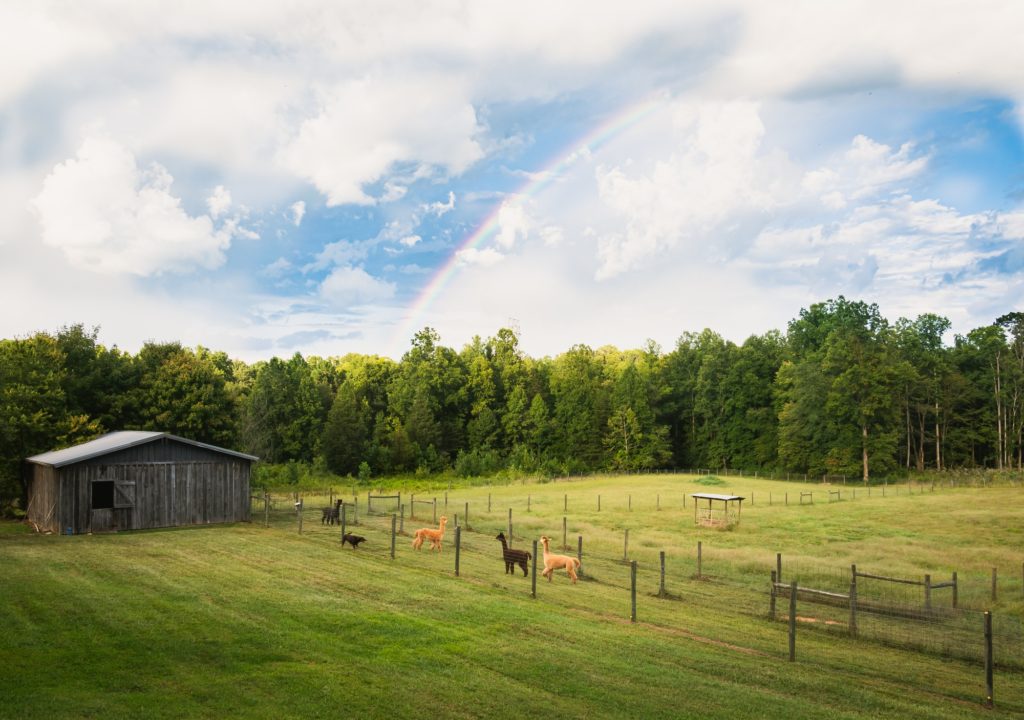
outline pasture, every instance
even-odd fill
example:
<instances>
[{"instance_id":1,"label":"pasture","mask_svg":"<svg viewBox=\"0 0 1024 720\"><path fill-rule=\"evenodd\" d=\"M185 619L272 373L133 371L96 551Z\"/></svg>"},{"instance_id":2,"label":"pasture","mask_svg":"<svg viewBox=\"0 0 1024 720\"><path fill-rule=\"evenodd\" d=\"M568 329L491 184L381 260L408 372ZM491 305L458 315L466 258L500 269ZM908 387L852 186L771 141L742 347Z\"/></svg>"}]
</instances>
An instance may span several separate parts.
<instances>
[{"instance_id":1,"label":"pasture","mask_svg":"<svg viewBox=\"0 0 1024 720\"><path fill-rule=\"evenodd\" d=\"M412 549L410 533L434 520L421 504L390 555L391 516L365 514L365 490L359 494L360 523L346 528L368 538L357 550L340 544L340 528L319 522L331 498L305 497L302 533L290 502L280 495L265 529L261 503L254 503L253 524L75 537L35 536L22 525L0 525L0 556L6 575L0 590L2 715L13 717L308 717L350 715L377 717L879 717L907 718L1012 717L1024 712L1019 623L1024 612L1024 488L900 488L843 490L831 503L825 486L726 477L722 486L691 476L649 475L550 483L432 490L417 497L438 497L438 513L450 517L442 553ZM985 708L985 671L974 650L950 657L944 650L945 624L872 619L897 631L848 637L840 609L800 603L796 662L788 662L787 623L768 620L768 573L776 567L777 553L783 554L783 576L813 586L848 583L850 564L879 574L910 578L958 572L960 608L992 610L997 621L995 707ZM508 510L512 508L513 546L525 550L543 533L561 553L564 519L569 555L583 536L582 574L575 587L560 570L531 597L532 577L505 574L498 531L508 532ZM728 531L695 527L690 492L733 492L746 497L740 526ZM920 588L902 585L877 591L891 603L920 604ZM638 561L637 622L630 622L630 568L625 559ZM462 524L459 575L454 572L456 512ZM981 630L967 614L966 643L981 643ZM665 596L660 598L660 552L665 552ZM998 568L998 595L991 600L991 568ZM814 504L798 504L799 492L814 492ZM949 604L949 596L935 591L935 604Z\"/></svg>"}]
</instances>

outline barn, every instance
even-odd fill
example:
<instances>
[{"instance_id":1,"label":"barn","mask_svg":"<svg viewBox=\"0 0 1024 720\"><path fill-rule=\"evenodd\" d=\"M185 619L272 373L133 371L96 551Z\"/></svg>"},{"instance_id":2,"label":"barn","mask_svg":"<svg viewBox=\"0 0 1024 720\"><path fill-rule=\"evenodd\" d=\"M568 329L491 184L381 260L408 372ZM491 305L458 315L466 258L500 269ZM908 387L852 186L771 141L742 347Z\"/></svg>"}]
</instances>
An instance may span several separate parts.
<instances>
[{"instance_id":1,"label":"barn","mask_svg":"<svg viewBox=\"0 0 1024 720\"><path fill-rule=\"evenodd\" d=\"M27 458L28 492L28 517L39 529L59 533L103 532L243 521L250 521L250 471L256 457L160 432L140 431L120 431L71 447Z\"/></svg>"}]
</instances>

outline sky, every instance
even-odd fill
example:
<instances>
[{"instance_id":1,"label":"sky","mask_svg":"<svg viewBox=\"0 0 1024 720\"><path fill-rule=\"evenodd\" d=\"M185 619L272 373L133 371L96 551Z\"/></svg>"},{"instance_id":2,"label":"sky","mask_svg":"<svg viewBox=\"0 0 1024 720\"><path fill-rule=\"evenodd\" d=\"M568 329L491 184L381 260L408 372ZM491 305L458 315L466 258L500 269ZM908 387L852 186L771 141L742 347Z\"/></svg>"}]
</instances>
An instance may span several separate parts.
<instances>
[{"instance_id":1,"label":"sky","mask_svg":"<svg viewBox=\"0 0 1024 720\"><path fill-rule=\"evenodd\" d=\"M933 2L577 1L498 3L293 0L289 3L4 0L0 13L0 338L21 337L78 323L99 330L99 342L135 353L147 341L202 345L244 360L357 352L401 358L417 331L430 326L450 348L514 327L526 354L552 357L578 344L640 348L652 339L668 352L683 333L710 328L734 342L786 326L803 308L839 295L876 304L889 320L936 312L962 334L1024 307L1024 6L1018 2Z\"/></svg>"}]
</instances>

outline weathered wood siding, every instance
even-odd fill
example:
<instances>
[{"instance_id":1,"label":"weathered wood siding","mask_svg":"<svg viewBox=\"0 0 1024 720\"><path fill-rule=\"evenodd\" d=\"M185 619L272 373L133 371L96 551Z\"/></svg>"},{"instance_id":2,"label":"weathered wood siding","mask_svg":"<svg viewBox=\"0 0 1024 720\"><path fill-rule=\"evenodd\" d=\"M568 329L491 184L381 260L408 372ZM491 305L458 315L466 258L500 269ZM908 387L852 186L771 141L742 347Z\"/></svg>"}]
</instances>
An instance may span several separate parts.
<instances>
[{"instance_id":1,"label":"weathered wood siding","mask_svg":"<svg viewBox=\"0 0 1024 720\"><path fill-rule=\"evenodd\" d=\"M215 462L82 463L59 469L63 522L77 532L152 528L245 521L250 521L250 462L245 460L221 457ZM96 481L112 481L118 489L129 485L133 502L129 507L114 507L111 514L92 510L92 483Z\"/></svg>"},{"instance_id":2,"label":"weathered wood siding","mask_svg":"<svg viewBox=\"0 0 1024 720\"><path fill-rule=\"evenodd\" d=\"M27 513L29 520L33 522L42 530L48 530L52 532L61 532L60 523L59 488L56 468L51 467L33 465L28 470L31 474L29 499Z\"/></svg>"}]
</instances>

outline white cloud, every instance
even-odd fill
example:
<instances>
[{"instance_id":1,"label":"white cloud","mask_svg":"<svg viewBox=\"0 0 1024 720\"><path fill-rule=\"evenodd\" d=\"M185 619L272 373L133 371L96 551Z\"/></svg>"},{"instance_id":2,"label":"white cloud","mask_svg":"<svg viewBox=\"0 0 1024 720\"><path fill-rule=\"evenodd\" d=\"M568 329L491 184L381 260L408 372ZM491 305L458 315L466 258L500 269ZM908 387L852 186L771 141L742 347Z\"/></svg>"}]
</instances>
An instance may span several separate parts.
<instances>
[{"instance_id":1,"label":"white cloud","mask_svg":"<svg viewBox=\"0 0 1024 720\"><path fill-rule=\"evenodd\" d=\"M399 240L400 244L401 244L407 247L413 247L423 239L418 235L414 234L403 237Z\"/></svg>"},{"instance_id":2,"label":"white cloud","mask_svg":"<svg viewBox=\"0 0 1024 720\"><path fill-rule=\"evenodd\" d=\"M263 268L260 274L270 277L280 277L293 269L293 264L287 259L282 257L277 259L272 263Z\"/></svg>"},{"instance_id":3,"label":"white cloud","mask_svg":"<svg viewBox=\"0 0 1024 720\"><path fill-rule=\"evenodd\" d=\"M395 284L373 277L361 267L343 266L334 269L322 282L319 289L320 296L334 307L344 308L367 305L388 300L394 297Z\"/></svg>"},{"instance_id":4,"label":"white cloud","mask_svg":"<svg viewBox=\"0 0 1024 720\"><path fill-rule=\"evenodd\" d=\"M506 251L511 250L517 242L526 238L533 227L533 223L525 208L522 199L513 199L503 203L498 211L497 222L497 228L494 238L495 244Z\"/></svg>"},{"instance_id":5,"label":"white cloud","mask_svg":"<svg viewBox=\"0 0 1024 720\"><path fill-rule=\"evenodd\" d=\"M326 196L328 205L351 203L372 204L378 200L367 193L365 186L381 179L398 163L413 162L459 174L482 156L482 150L474 138L479 131L473 106L458 83L446 78L422 75L398 79L382 77L340 83L325 94L317 114L302 123L294 139L281 152L281 161L288 169L311 182ZM386 194L392 200L397 186L393 186Z\"/></svg>"},{"instance_id":6,"label":"white cloud","mask_svg":"<svg viewBox=\"0 0 1024 720\"><path fill-rule=\"evenodd\" d=\"M443 203L439 201L434 202L424 206L425 210L438 217L443 216L455 208L455 193L449 190L447 202Z\"/></svg>"},{"instance_id":7,"label":"white cloud","mask_svg":"<svg viewBox=\"0 0 1024 720\"><path fill-rule=\"evenodd\" d=\"M231 207L232 201L230 192L222 185L217 185L210 197L207 198L206 203L209 209L211 218L216 219L225 213Z\"/></svg>"},{"instance_id":8,"label":"white cloud","mask_svg":"<svg viewBox=\"0 0 1024 720\"><path fill-rule=\"evenodd\" d=\"M506 256L491 246L483 249L471 247L457 251L458 260L465 265L490 266L494 265L502 261Z\"/></svg>"},{"instance_id":9,"label":"white cloud","mask_svg":"<svg viewBox=\"0 0 1024 720\"><path fill-rule=\"evenodd\" d=\"M184 210L179 199L170 193L173 179L164 167L155 163L142 171L131 152L112 140L92 137L83 143L75 156L53 168L32 204L41 225L43 242L62 251L69 261L81 268L108 273L126 273L144 276L168 272L181 272L199 268L213 269L223 264L231 239L231 230L216 229L209 216L190 217Z\"/></svg>"},{"instance_id":10,"label":"white cloud","mask_svg":"<svg viewBox=\"0 0 1024 720\"><path fill-rule=\"evenodd\" d=\"M306 205L304 201L300 200L293 203L289 208L291 215L292 222L296 227L300 226L306 211Z\"/></svg>"}]
</instances>

